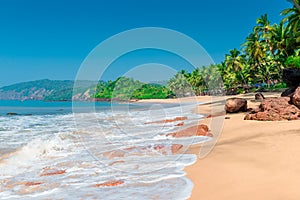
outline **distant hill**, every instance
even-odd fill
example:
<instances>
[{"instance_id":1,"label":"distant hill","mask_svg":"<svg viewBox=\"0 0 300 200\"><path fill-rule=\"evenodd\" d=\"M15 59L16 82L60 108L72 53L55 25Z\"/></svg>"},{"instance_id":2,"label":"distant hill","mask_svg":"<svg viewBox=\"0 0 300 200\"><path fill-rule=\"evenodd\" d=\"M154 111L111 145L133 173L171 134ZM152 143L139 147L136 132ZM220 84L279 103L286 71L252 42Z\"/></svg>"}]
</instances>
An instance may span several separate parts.
<instances>
[{"instance_id":1,"label":"distant hill","mask_svg":"<svg viewBox=\"0 0 300 200\"><path fill-rule=\"evenodd\" d=\"M89 81L79 81L78 87L74 88L75 94L73 96L73 89L74 81L68 80L54 80L45 79L41 80L20 83L7 86L0 88L0 100L33 100L56 101L69 101L73 99L78 100L85 100L89 99L95 89L97 82Z\"/></svg>"}]
</instances>

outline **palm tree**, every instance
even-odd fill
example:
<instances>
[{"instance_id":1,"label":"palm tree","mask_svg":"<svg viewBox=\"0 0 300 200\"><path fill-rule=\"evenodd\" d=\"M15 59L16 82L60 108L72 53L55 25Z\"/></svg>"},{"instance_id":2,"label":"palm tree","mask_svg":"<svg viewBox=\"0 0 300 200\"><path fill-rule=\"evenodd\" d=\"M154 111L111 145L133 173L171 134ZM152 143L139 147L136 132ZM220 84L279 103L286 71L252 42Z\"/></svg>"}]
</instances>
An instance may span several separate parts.
<instances>
[{"instance_id":1,"label":"palm tree","mask_svg":"<svg viewBox=\"0 0 300 200\"><path fill-rule=\"evenodd\" d=\"M289 8L282 11L281 14L281 15L285 15L285 17L282 21L287 23L287 27L290 28L293 34L293 37L296 38L296 43L297 41L298 45L297 47L299 47L300 39L300 10L295 7L291 8Z\"/></svg>"},{"instance_id":2,"label":"palm tree","mask_svg":"<svg viewBox=\"0 0 300 200\"><path fill-rule=\"evenodd\" d=\"M239 84L241 80L242 82L242 84L246 84L246 82L243 75L243 71L245 64L245 57L242 55L239 54L242 52L238 51L236 48L232 50L230 50L230 54L227 54L225 58L225 64L226 64L229 71L231 71L236 74L237 81Z\"/></svg>"},{"instance_id":3,"label":"palm tree","mask_svg":"<svg viewBox=\"0 0 300 200\"><path fill-rule=\"evenodd\" d=\"M192 73L190 73L187 79L190 84L192 87L195 94L198 95L202 93L204 88L205 84L203 77L203 73L202 75L200 68L197 68L193 70Z\"/></svg>"},{"instance_id":4,"label":"palm tree","mask_svg":"<svg viewBox=\"0 0 300 200\"><path fill-rule=\"evenodd\" d=\"M260 40L264 46L264 47L268 49L269 50L265 52L268 53L272 54L273 57L275 49L274 46L271 41L271 39L274 27L271 25L267 14L265 14L256 20L257 26L254 27L254 32L258 34Z\"/></svg>"},{"instance_id":5,"label":"palm tree","mask_svg":"<svg viewBox=\"0 0 300 200\"><path fill-rule=\"evenodd\" d=\"M182 70L176 74L175 75L175 76L168 81L168 88L176 94L176 96L183 97L184 97L186 93L191 92L191 86L187 80L186 76L187 77L188 76L184 70Z\"/></svg>"},{"instance_id":6,"label":"palm tree","mask_svg":"<svg viewBox=\"0 0 300 200\"><path fill-rule=\"evenodd\" d=\"M294 7L298 9L300 12L300 6L299 2L300 4L299 0L287 0L290 2L294 5Z\"/></svg>"},{"instance_id":7,"label":"palm tree","mask_svg":"<svg viewBox=\"0 0 300 200\"><path fill-rule=\"evenodd\" d=\"M294 49L293 48L291 52L290 50L291 44L293 39L290 34L290 30L289 28L285 26L284 22L282 22L278 25L279 24L274 24L273 26L272 37L271 39L276 49L276 54L282 57L286 58L291 54L289 53L293 54Z\"/></svg>"},{"instance_id":8,"label":"palm tree","mask_svg":"<svg viewBox=\"0 0 300 200\"><path fill-rule=\"evenodd\" d=\"M266 14L262 15L259 19L258 17L256 21L257 25L258 26L254 27L254 31L257 32L261 32L262 34L266 34L272 30L272 27L268 18L268 16L269 15Z\"/></svg>"}]
</instances>

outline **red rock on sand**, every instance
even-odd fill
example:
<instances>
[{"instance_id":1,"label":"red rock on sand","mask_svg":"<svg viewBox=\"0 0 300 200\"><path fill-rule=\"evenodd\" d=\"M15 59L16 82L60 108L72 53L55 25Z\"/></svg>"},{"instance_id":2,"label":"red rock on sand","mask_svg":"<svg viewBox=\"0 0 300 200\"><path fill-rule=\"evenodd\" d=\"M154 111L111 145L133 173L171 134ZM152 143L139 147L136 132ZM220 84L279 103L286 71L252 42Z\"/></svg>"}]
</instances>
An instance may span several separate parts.
<instances>
[{"instance_id":1,"label":"red rock on sand","mask_svg":"<svg viewBox=\"0 0 300 200\"><path fill-rule=\"evenodd\" d=\"M212 136L209 132L208 126L203 124L199 125L196 125L185 129L174 133L167 134L167 136L171 135L176 138L180 137L184 137L199 136L207 136L212 137Z\"/></svg>"},{"instance_id":2,"label":"red rock on sand","mask_svg":"<svg viewBox=\"0 0 300 200\"><path fill-rule=\"evenodd\" d=\"M272 98L268 98L263 100L258 110L255 110L244 117L245 120L251 120L268 121L272 121L291 120L299 120L300 118L300 109L298 108L294 105L290 104L290 98L288 97L274 97Z\"/></svg>"},{"instance_id":3,"label":"red rock on sand","mask_svg":"<svg viewBox=\"0 0 300 200\"><path fill-rule=\"evenodd\" d=\"M177 117L173 119L159 120L161 121L148 122L144 124L148 124L163 123L169 123L179 121L187 120L189 118L185 117Z\"/></svg>"},{"instance_id":4,"label":"red rock on sand","mask_svg":"<svg viewBox=\"0 0 300 200\"><path fill-rule=\"evenodd\" d=\"M300 87L298 87L295 91L294 95L292 97L292 101L294 105L300 109Z\"/></svg>"},{"instance_id":5,"label":"red rock on sand","mask_svg":"<svg viewBox=\"0 0 300 200\"><path fill-rule=\"evenodd\" d=\"M96 184L95 186L98 187L112 187L117 186L125 183L123 182L125 181L119 180L114 180L110 181L107 181L103 183Z\"/></svg>"},{"instance_id":6,"label":"red rock on sand","mask_svg":"<svg viewBox=\"0 0 300 200\"><path fill-rule=\"evenodd\" d=\"M66 170L55 170L47 169L45 173L44 171L40 176L48 176L59 175L67 173L66 172Z\"/></svg>"}]
</instances>

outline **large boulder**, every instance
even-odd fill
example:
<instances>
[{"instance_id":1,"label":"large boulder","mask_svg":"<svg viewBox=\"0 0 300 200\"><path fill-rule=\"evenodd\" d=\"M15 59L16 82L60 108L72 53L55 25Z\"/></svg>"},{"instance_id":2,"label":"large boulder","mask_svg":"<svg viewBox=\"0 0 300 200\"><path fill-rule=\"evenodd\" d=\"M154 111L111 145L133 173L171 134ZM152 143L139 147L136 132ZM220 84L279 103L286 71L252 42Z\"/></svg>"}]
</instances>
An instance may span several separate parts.
<instances>
[{"instance_id":1,"label":"large boulder","mask_svg":"<svg viewBox=\"0 0 300 200\"><path fill-rule=\"evenodd\" d=\"M292 87L288 88L282 92L281 97L292 97L293 96L296 89L295 87Z\"/></svg>"},{"instance_id":2,"label":"large boulder","mask_svg":"<svg viewBox=\"0 0 300 200\"><path fill-rule=\"evenodd\" d=\"M242 98L231 98L227 99L225 107L225 111L228 113L232 113L243 112L247 111L247 100Z\"/></svg>"},{"instance_id":3,"label":"large boulder","mask_svg":"<svg viewBox=\"0 0 300 200\"><path fill-rule=\"evenodd\" d=\"M271 121L292 120L296 120L300 119L300 110L294 105L290 104L290 98L288 97L275 97L273 98L268 98L263 101L260 106L258 110L254 110L253 112L246 115L244 119L247 120Z\"/></svg>"},{"instance_id":4,"label":"large boulder","mask_svg":"<svg viewBox=\"0 0 300 200\"><path fill-rule=\"evenodd\" d=\"M295 91L293 96L292 97L292 103L300 109L300 87L298 87Z\"/></svg>"},{"instance_id":5,"label":"large boulder","mask_svg":"<svg viewBox=\"0 0 300 200\"><path fill-rule=\"evenodd\" d=\"M291 68L285 68L287 69L283 69L283 80L288 86L294 88L292 87L296 87L300 85L300 71L299 69Z\"/></svg>"},{"instance_id":6,"label":"large boulder","mask_svg":"<svg viewBox=\"0 0 300 200\"><path fill-rule=\"evenodd\" d=\"M282 75L283 80L288 86L289 88L286 90L282 92L281 96L284 97L286 96L291 97L293 96L295 91L298 86L300 86L300 71L299 69L291 68L285 68L287 69L283 69L283 77Z\"/></svg>"}]
</instances>

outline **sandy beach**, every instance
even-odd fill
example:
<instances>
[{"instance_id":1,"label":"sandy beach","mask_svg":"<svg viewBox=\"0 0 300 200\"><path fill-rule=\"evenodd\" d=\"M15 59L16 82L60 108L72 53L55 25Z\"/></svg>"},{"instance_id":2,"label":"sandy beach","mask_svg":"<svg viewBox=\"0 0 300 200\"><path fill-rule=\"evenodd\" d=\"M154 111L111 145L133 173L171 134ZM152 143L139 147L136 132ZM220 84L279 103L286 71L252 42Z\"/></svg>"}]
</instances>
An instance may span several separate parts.
<instances>
[{"instance_id":1,"label":"sandy beach","mask_svg":"<svg viewBox=\"0 0 300 200\"><path fill-rule=\"evenodd\" d=\"M248 121L244 120L245 113L239 113L237 114L226 114L231 119L225 119L223 129L217 143L209 155L202 159L198 159L195 164L186 168L187 176L193 181L194 187L190 200L210 200L229 199L233 200L238 199L249 200L257 199L266 200L283 199L296 200L300 199L300 192L299 188L300 184L300 156L300 121L282 121L276 122ZM201 105L195 110L199 113L209 115L213 107L225 106L214 100L212 103ZM253 102L254 94L240 95L238 97L248 98L248 107L254 107L259 105L259 102ZM194 145L189 148L188 153L193 153L199 155L201 145ZM275 97L281 95L278 93L265 93L265 97ZM210 125L211 119L206 118L198 123ZM203 102L209 100L209 97L197 97L197 100ZM219 118L225 118L225 116L216 116Z\"/></svg>"}]
</instances>

